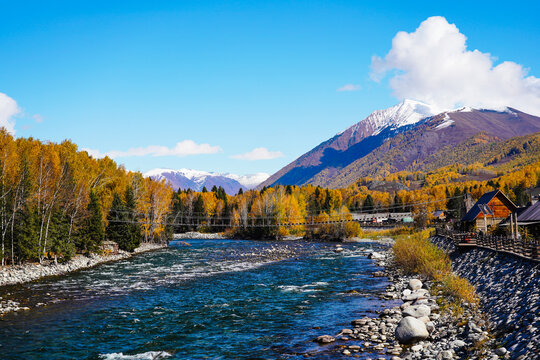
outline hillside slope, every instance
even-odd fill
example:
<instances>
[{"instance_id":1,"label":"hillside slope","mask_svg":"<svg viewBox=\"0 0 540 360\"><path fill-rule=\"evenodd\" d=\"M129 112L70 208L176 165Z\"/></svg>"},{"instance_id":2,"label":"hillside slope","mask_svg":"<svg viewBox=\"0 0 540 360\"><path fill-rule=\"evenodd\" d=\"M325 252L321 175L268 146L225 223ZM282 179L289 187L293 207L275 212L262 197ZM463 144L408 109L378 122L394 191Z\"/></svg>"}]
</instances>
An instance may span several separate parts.
<instances>
[{"instance_id":1,"label":"hillside slope","mask_svg":"<svg viewBox=\"0 0 540 360\"><path fill-rule=\"evenodd\" d=\"M270 177L263 185L289 184L294 185L311 184L334 188L347 186L363 176L383 176L397 171L408 170L414 171L449 165L468 157L467 153L471 147L471 143L479 142L493 144L515 137L529 135L540 131L540 118L509 108L505 111L479 110L467 108L421 117L420 113L429 114L434 110L419 103L424 112L414 112L414 121L402 123L396 126L391 117L379 122L379 127L373 130L371 119L376 112L364 120L313 149ZM405 102L397 106L412 106Z\"/></svg>"}]
</instances>

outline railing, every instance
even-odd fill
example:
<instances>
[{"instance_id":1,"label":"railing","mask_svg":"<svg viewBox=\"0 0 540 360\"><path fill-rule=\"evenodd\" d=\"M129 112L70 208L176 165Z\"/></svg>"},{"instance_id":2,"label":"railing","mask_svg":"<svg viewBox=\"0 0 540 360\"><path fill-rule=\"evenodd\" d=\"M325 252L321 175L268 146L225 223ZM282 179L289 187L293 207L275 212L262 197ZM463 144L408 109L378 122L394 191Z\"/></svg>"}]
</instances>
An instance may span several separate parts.
<instances>
[{"instance_id":1,"label":"railing","mask_svg":"<svg viewBox=\"0 0 540 360\"><path fill-rule=\"evenodd\" d=\"M445 229L437 228L436 233L437 235L446 237L452 239L455 246L463 248L468 247L478 247L485 248L499 252L503 252L515 255L536 261L540 261L540 240L538 239L515 238L515 239L504 236L497 236L471 232L458 232Z\"/></svg>"}]
</instances>

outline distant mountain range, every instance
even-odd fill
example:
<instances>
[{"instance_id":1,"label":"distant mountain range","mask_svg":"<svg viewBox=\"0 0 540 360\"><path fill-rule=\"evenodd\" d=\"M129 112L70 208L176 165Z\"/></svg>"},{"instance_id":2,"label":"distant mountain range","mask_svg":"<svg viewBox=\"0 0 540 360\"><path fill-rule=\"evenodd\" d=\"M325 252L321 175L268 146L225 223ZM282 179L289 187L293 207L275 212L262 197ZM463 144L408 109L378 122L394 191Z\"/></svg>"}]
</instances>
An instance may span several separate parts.
<instances>
[{"instance_id":1,"label":"distant mountain range","mask_svg":"<svg viewBox=\"0 0 540 360\"><path fill-rule=\"evenodd\" d=\"M353 183L361 177L369 176L373 177L403 170L415 171L454 164L458 162L464 164L480 161L469 154L479 144L498 144L515 137L533 134L540 131L540 118L511 108L497 110L475 109L466 107L449 111L441 111L427 104L411 100L406 100L395 106L384 110L377 110L363 120L317 146L271 176L259 186L286 185L301 185L310 184L333 188L344 187ZM497 153L491 148L490 153ZM454 153L459 149L460 154ZM533 149L539 153L540 149Z\"/></svg>"},{"instance_id":2,"label":"distant mountain range","mask_svg":"<svg viewBox=\"0 0 540 360\"><path fill-rule=\"evenodd\" d=\"M248 190L254 188L267 179L269 175L265 173L258 173L250 175L239 175L227 173L222 174L218 173L201 171L189 169L181 169L177 170L167 169L153 169L144 174L145 177L150 177L157 180L165 179L175 190L182 189L190 189L194 191L201 191L205 186L209 192L213 186L222 186L227 194L234 194L238 193L239 189Z\"/></svg>"}]
</instances>

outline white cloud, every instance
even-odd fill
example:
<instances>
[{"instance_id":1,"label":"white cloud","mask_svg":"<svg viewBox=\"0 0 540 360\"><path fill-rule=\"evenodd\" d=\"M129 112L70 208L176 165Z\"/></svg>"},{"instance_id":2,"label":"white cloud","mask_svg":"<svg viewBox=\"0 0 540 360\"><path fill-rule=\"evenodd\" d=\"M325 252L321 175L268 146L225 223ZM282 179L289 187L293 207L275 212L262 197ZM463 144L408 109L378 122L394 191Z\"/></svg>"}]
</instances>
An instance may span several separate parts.
<instances>
[{"instance_id":1,"label":"white cloud","mask_svg":"<svg viewBox=\"0 0 540 360\"><path fill-rule=\"evenodd\" d=\"M191 140L186 140L179 142L173 147L171 148L165 146L153 145L145 147L131 148L125 151L113 150L102 154L99 150L84 148L83 151L87 151L90 155L96 158L101 158L107 156L111 158L150 156L174 156L181 157L193 155L208 154L215 154L223 150L218 146L212 146L209 144L198 144Z\"/></svg>"},{"instance_id":2,"label":"white cloud","mask_svg":"<svg viewBox=\"0 0 540 360\"><path fill-rule=\"evenodd\" d=\"M15 121L13 117L21 112L21 111L17 104L15 100L3 93L0 93L0 127L4 127L10 134L14 135L15 131L14 127L15 125Z\"/></svg>"},{"instance_id":3,"label":"white cloud","mask_svg":"<svg viewBox=\"0 0 540 360\"><path fill-rule=\"evenodd\" d=\"M466 37L454 24L449 24L444 17L436 16L426 19L413 33L398 32L392 41L392 48L383 59L374 55L372 59L372 78L377 81L381 80L387 73L391 72L390 84L395 96L401 99L410 98L423 101L441 108L454 108L458 106L466 106L497 109L508 106L540 116L540 79L533 76L527 76L528 70L518 63L506 61L494 66L494 60L489 53L484 53L477 50L467 50Z\"/></svg>"},{"instance_id":4,"label":"white cloud","mask_svg":"<svg viewBox=\"0 0 540 360\"><path fill-rule=\"evenodd\" d=\"M275 151L273 152L263 147L259 147L261 148L256 148L249 152L242 154L235 155L231 156L231 158L243 160L248 160L252 161L257 160L269 160L277 158L284 157L283 153L279 151Z\"/></svg>"},{"instance_id":5,"label":"white cloud","mask_svg":"<svg viewBox=\"0 0 540 360\"><path fill-rule=\"evenodd\" d=\"M356 84L347 84L337 89L336 91L341 92L352 91L356 91L361 90L361 86Z\"/></svg>"},{"instance_id":6,"label":"white cloud","mask_svg":"<svg viewBox=\"0 0 540 360\"><path fill-rule=\"evenodd\" d=\"M44 120L42 115L38 114L34 114L32 117L35 121L37 123L42 123L43 121Z\"/></svg>"}]
</instances>

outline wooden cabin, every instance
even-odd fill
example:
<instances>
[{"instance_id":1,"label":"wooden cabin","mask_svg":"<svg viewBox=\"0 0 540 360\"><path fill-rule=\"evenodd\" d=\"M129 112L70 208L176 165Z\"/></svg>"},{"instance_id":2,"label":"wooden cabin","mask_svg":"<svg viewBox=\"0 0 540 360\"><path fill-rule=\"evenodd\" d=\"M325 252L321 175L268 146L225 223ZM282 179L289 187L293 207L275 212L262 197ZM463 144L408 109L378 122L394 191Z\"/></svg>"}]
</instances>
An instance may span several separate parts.
<instances>
[{"instance_id":1,"label":"wooden cabin","mask_svg":"<svg viewBox=\"0 0 540 360\"><path fill-rule=\"evenodd\" d=\"M494 190L483 195L472 207L461 220L463 222L470 226L475 225L477 229L485 232L491 227L498 224L517 210L516 205L501 192L498 190Z\"/></svg>"},{"instance_id":2,"label":"wooden cabin","mask_svg":"<svg viewBox=\"0 0 540 360\"><path fill-rule=\"evenodd\" d=\"M445 221L446 219L446 212L442 210L437 210L433 212L433 216L435 220L440 221Z\"/></svg>"},{"instance_id":3,"label":"wooden cabin","mask_svg":"<svg viewBox=\"0 0 540 360\"><path fill-rule=\"evenodd\" d=\"M119 247L117 243L112 241L104 241L101 247L102 252L106 255L117 255L119 250Z\"/></svg>"},{"instance_id":4,"label":"wooden cabin","mask_svg":"<svg viewBox=\"0 0 540 360\"><path fill-rule=\"evenodd\" d=\"M517 214L517 225L525 229L528 233L530 235L535 238L540 238L540 202L535 202L534 204L527 207ZM508 219L506 223L509 223Z\"/></svg>"}]
</instances>

